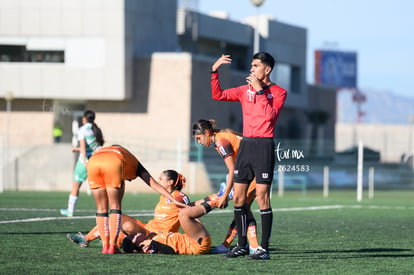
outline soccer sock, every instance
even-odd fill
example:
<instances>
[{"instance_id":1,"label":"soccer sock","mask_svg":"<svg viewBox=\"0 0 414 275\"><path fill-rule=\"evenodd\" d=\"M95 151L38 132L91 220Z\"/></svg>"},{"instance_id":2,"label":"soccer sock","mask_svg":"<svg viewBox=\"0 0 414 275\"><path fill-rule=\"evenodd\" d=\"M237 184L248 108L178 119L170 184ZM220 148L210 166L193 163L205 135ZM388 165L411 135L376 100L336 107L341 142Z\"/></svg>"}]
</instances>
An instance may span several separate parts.
<instances>
[{"instance_id":1,"label":"soccer sock","mask_svg":"<svg viewBox=\"0 0 414 275\"><path fill-rule=\"evenodd\" d=\"M109 226L110 238L109 242L110 246L115 246L118 238L121 227L121 221L122 211L119 209L111 209L109 213Z\"/></svg>"},{"instance_id":2,"label":"soccer sock","mask_svg":"<svg viewBox=\"0 0 414 275\"><path fill-rule=\"evenodd\" d=\"M205 214L209 213L212 209L212 207L208 202L205 202L201 203L201 206L203 206L205 210Z\"/></svg>"},{"instance_id":3,"label":"soccer sock","mask_svg":"<svg viewBox=\"0 0 414 275\"><path fill-rule=\"evenodd\" d=\"M235 227L235 221L233 220L227 232L224 240L222 244L226 247L229 248L230 246L237 234L237 231Z\"/></svg>"},{"instance_id":4,"label":"soccer sock","mask_svg":"<svg viewBox=\"0 0 414 275\"><path fill-rule=\"evenodd\" d=\"M193 203L193 205L201 205L202 203L216 200L218 198L217 194L212 194L208 196L207 196L202 199L198 200Z\"/></svg>"},{"instance_id":5,"label":"soccer sock","mask_svg":"<svg viewBox=\"0 0 414 275\"><path fill-rule=\"evenodd\" d=\"M255 219L249 219L247 231L247 237L251 248L255 249L259 246L257 236L257 227Z\"/></svg>"},{"instance_id":6,"label":"soccer sock","mask_svg":"<svg viewBox=\"0 0 414 275\"><path fill-rule=\"evenodd\" d=\"M74 212L78 198L79 197L75 196L69 195L68 204L68 208L67 208L69 212L74 213Z\"/></svg>"},{"instance_id":7,"label":"soccer sock","mask_svg":"<svg viewBox=\"0 0 414 275\"><path fill-rule=\"evenodd\" d=\"M238 245L244 247L246 247L247 243L247 232L246 234L247 228L247 222L246 224L247 216L247 210L245 205L239 207L235 206L234 207L234 215L237 232L238 238Z\"/></svg>"},{"instance_id":8,"label":"soccer sock","mask_svg":"<svg viewBox=\"0 0 414 275\"><path fill-rule=\"evenodd\" d=\"M87 233L87 235L85 235L85 240L89 242L94 240L100 237L100 235L99 231L98 226L95 226L92 230Z\"/></svg>"},{"instance_id":9,"label":"soccer sock","mask_svg":"<svg viewBox=\"0 0 414 275\"><path fill-rule=\"evenodd\" d=\"M271 208L266 209L260 210L261 219L262 227L262 234L261 245L267 252L269 248L269 243L271 235L273 219L273 213Z\"/></svg>"},{"instance_id":10,"label":"soccer sock","mask_svg":"<svg viewBox=\"0 0 414 275\"><path fill-rule=\"evenodd\" d=\"M204 200L205 202L215 200L218 198L217 194L213 193L215 194L212 194L204 198Z\"/></svg>"},{"instance_id":11,"label":"soccer sock","mask_svg":"<svg viewBox=\"0 0 414 275\"><path fill-rule=\"evenodd\" d=\"M105 247L109 247L109 222L108 213L96 213L96 221L97 225L100 235L102 242L102 246Z\"/></svg>"}]
</instances>

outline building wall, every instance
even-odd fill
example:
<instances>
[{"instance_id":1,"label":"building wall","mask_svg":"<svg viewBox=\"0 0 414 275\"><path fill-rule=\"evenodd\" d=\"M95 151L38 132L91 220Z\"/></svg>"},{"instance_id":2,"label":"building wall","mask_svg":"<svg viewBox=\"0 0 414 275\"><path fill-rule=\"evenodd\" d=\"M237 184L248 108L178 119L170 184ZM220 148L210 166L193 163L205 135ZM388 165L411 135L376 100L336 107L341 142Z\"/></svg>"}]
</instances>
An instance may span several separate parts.
<instances>
[{"instance_id":1,"label":"building wall","mask_svg":"<svg viewBox=\"0 0 414 275\"><path fill-rule=\"evenodd\" d=\"M155 52L173 52L177 50L178 42L176 32L176 19L177 1L165 0L147 1L149 0L125 0L125 11L126 15L125 30L125 38L127 42L127 50L129 53L129 47L131 47L133 51L132 53L134 57L143 56L148 56ZM126 56L128 61L130 56Z\"/></svg>"},{"instance_id":2,"label":"building wall","mask_svg":"<svg viewBox=\"0 0 414 275\"><path fill-rule=\"evenodd\" d=\"M57 0L48 0L16 1L0 0L0 44L7 45L25 45L28 49L37 50L64 50L65 63L9 62L0 62L0 96L10 90L16 98L40 98L73 99L79 100L86 99L126 99L129 91L125 89L124 24L124 1L111 0L107 1Z\"/></svg>"},{"instance_id":3,"label":"building wall","mask_svg":"<svg viewBox=\"0 0 414 275\"><path fill-rule=\"evenodd\" d=\"M322 132L318 138L325 140L335 140L335 128L336 122L337 104L336 106L337 98L337 93L336 89L325 87L313 85L308 85L308 92L309 96L308 101L308 113L315 112L319 112L326 115L326 121L318 125L323 128Z\"/></svg>"},{"instance_id":4,"label":"building wall","mask_svg":"<svg viewBox=\"0 0 414 275\"><path fill-rule=\"evenodd\" d=\"M65 151L65 144L70 151L72 135L72 121L86 109L93 109L97 115L96 122L102 128L107 144L120 143L132 149L154 174L169 168L181 170L189 178L194 192L209 193L210 183L203 164L189 162L190 147L193 141L191 134L192 123L201 118L215 118L221 128L230 127L238 131L242 130L240 103L234 102L218 102L211 100L209 78L211 65L220 53L221 48L216 48L216 55L206 45L212 41L214 46L227 44L229 50L234 50L240 61L236 67L226 66L221 70L220 77L224 88L244 84L251 58L246 52L252 43L252 28L244 24L201 16L201 21L187 30L194 44L206 42L205 52L198 52L196 47L189 47L190 52L180 52L176 30L176 1L114 0L101 1L85 0L47 0L19 1L0 0L0 43L19 43L52 47L65 50L65 63L22 63L0 62L0 96L13 91L12 113L6 113L4 108L0 108L0 135L10 134L12 142L11 157L12 163L7 163L6 169L17 171L15 175L19 188L34 186L52 190L65 190L71 181L72 170L66 163L54 161L53 158L73 160L70 152ZM306 31L296 30L293 40L286 39L291 29L271 21L269 29L279 32L280 41L274 40L264 47L280 61L302 67L306 64L305 60L298 61L306 50ZM304 88L304 93L297 96L288 96L289 103L282 115L277 127L282 127L291 114L303 116L307 92ZM52 145L52 127L55 120L64 121L64 144ZM40 171L51 171L58 180L54 182ZM13 122L11 130L5 129L7 116ZM223 36L217 32L217 28L224 28L229 35ZM305 68L300 79L305 80ZM5 107L5 101L1 98L0 104ZM239 70L244 63L246 70ZM216 39L228 39L223 42ZM20 167L28 167L24 171Z\"/></svg>"},{"instance_id":5,"label":"building wall","mask_svg":"<svg viewBox=\"0 0 414 275\"><path fill-rule=\"evenodd\" d=\"M173 53L158 53L149 58L141 58L136 60L136 67L150 67L150 77L142 79L148 81L147 85L136 85L137 94L148 96L134 98L130 101L118 102L113 108L113 102L88 102L84 108L96 110L96 122L102 130L107 144L121 144L131 149L153 174L158 173L166 169L177 169L183 172L191 183L191 192L206 193L211 192L210 181L202 163L194 163L189 161L189 152L192 141L191 132L192 121L203 117L197 110L203 108L210 117L226 117L230 109L224 106L217 108L217 102L211 100L209 81L211 60L193 59L193 55L186 53L179 54ZM21 163L18 167L25 167L24 163L33 163L34 160L46 158L50 160L31 165L24 170L17 170L17 174L11 182L17 179L19 188L44 188L41 190L65 190L71 181L72 168L61 162L50 161L54 158L63 159L71 158L70 148L67 144L67 151L54 149L59 145L52 144L52 130L54 112L43 112L39 105L39 111L30 113L13 111L10 116L13 127L10 132L11 136L15 137L20 129L24 129L20 139L15 139L11 147L25 146L25 152L15 150L11 157L12 162L16 159ZM60 171L55 178L65 179L58 182L51 181L48 175L38 172L43 171ZM134 107L142 99L148 101L140 105L146 105L146 112L133 112ZM0 112L0 121L3 125L7 116L6 112ZM40 130L34 131L35 125L32 120L40 122ZM15 172L15 167L13 163L8 167ZM225 121L222 126L229 127ZM31 135L37 138L26 138ZM135 79L140 79L139 74ZM128 110L122 113L122 109Z\"/></svg>"},{"instance_id":6,"label":"building wall","mask_svg":"<svg viewBox=\"0 0 414 275\"><path fill-rule=\"evenodd\" d=\"M289 65L291 69L295 68L298 70L298 74L296 81L298 86L295 91L291 82L291 87L284 87L289 93L286 102L286 106L290 108L294 108L306 110L308 102L308 95L306 83L306 60L307 46L307 31L306 29L289 25L273 20L267 20L267 36L263 37L267 40L261 40L262 48L260 49L271 53L275 58L277 63ZM276 66L274 74L277 73L278 68ZM291 81L293 77L291 74ZM276 79L275 82L280 81Z\"/></svg>"},{"instance_id":7,"label":"building wall","mask_svg":"<svg viewBox=\"0 0 414 275\"><path fill-rule=\"evenodd\" d=\"M23 147L35 145L47 145L53 143L52 129L53 127L53 113L36 111L38 112L29 112L13 111L9 113L2 111L4 112L0 112L0 135L6 137L8 134L10 145L14 147Z\"/></svg>"},{"instance_id":8,"label":"building wall","mask_svg":"<svg viewBox=\"0 0 414 275\"><path fill-rule=\"evenodd\" d=\"M338 123L336 126L336 151L342 151L348 149L353 146L357 146L360 140L363 144L363 145L381 153L381 162L400 162L401 156L405 153L409 152L414 153L414 127L411 125L398 125L376 124L350 124Z\"/></svg>"}]
</instances>

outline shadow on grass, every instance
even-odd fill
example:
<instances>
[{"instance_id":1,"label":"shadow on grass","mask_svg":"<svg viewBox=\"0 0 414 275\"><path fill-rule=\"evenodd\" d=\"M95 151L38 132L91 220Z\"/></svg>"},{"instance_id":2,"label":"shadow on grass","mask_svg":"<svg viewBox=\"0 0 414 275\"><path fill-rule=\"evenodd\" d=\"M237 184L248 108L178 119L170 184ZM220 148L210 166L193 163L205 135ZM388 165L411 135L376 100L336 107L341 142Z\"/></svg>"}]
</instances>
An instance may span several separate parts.
<instances>
[{"instance_id":1,"label":"shadow on grass","mask_svg":"<svg viewBox=\"0 0 414 275\"><path fill-rule=\"evenodd\" d=\"M414 257L414 253L406 253L414 251L412 249L390 248L363 248L361 249L337 250L318 250L296 251L289 251L277 249L270 249L270 252L273 254L285 255L290 254L295 258L344 258L362 258L366 257L381 258L393 257L397 258L406 257ZM355 255L349 255L353 253Z\"/></svg>"}]
</instances>

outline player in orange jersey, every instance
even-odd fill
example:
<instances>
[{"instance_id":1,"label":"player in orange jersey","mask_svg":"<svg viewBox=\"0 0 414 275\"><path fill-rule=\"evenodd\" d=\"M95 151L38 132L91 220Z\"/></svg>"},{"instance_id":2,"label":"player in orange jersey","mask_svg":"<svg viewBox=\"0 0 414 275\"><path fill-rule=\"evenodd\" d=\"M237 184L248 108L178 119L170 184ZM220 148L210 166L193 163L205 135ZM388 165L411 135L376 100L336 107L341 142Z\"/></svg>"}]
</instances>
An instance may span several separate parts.
<instances>
[{"instance_id":1,"label":"player in orange jersey","mask_svg":"<svg viewBox=\"0 0 414 275\"><path fill-rule=\"evenodd\" d=\"M235 164L240 145L242 138L241 134L229 129L220 130L217 126L215 120L206 120L202 119L194 123L193 126L192 134L195 139L196 143L208 147L212 144L214 145L217 152L223 159L228 170L228 174L226 180L226 188L223 195L219 198L218 207L222 208L226 206L229 199L229 195L233 186ZM250 248L250 253L254 253L255 249L259 246L256 233L256 221L251 211L251 205L256 197L256 182L254 178L249 187L246 197L247 219L247 232ZM237 230L235 228L235 221L233 220L222 244L221 244L211 251L211 253L227 253L232 242L237 234Z\"/></svg>"},{"instance_id":2,"label":"player in orange jersey","mask_svg":"<svg viewBox=\"0 0 414 275\"><path fill-rule=\"evenodd\" d=\"M163 233L155 235L153 234L147 235L139 233L129 235L124 239L123 246L124 253L168 254L205 254L209 253L211 246L211 238L209 233L202 223L198 218L210 212L214 207L214 201L207 201L195 206L189 207L181 210L179 214L179 220L183 230L186 233L175 232Z\"/></svg>"},{"instance_id":3,"label":"player in orange jersey","mask_svg":"<svg viewBox=\"0 0 414 275\"><path fill-rule=\"evenodd\" d=\"M149 186L156 191L170 200L175 204L182 207L187 207L184 203L179 202L161 185L155 180L133 154L121 146L117 145L104 147L99 150L90 158L87 166L88 178L88 182L96 203L97 210L96 215L96 221L102 242L102 254L115 254L120 252L116 245L121 227L121 219L122 215L121 204L125 188L124 180L132 180L139 177Z\"/></svg>"},{"instance_id":4,"label":"player in orange jersey","mask_svg":"<svg viewBox=\"0 0 414 275\"><path fill-rule=\"evenodd\" d=\"M147 235L151 232L157 233L166 232L177 232L180 226L179 220L178 218L179 208L168 199L161 194L159 201L154 210L154 218L152 219L146 224L129 216L122 214L121 221L121 229L117 241L117 245L120 249L123 240L126 235L134 233L142 233ZM187 205L191 202L188 197L182 190L185 185L186 179L181 174L174 170L164 170L159 177L159 183L178 201ZM67 238L73 242L78 244L82 247L88 247L90 242L100 237L99 231L96 225L89 233L84 236L82 233L75 234L71 233L67 234Z\"/></svg>"}]
</instances>

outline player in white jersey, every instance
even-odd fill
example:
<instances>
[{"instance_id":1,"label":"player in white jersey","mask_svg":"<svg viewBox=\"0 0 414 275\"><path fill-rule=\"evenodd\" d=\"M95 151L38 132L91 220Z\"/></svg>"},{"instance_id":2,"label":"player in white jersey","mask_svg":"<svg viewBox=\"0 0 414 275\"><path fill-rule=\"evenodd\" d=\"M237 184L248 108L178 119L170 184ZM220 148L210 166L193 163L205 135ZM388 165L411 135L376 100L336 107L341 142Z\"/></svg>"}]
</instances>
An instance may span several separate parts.
<instances>
[{"instance_id":1,"label":"player in white jersey","mask_svg":"<svg viewBox=\"0 0 414 275\"><path fill-rule=\"evenodd\" d=\"M60 213L65 216L73 216L79 195L79 190L82 184L87 178L87 174L86 165L89 159L96 150L104 144L104 141L101 129L97 125L94 121L95 121L95 112L91 110L86 110L83 115L82 120L83 125L80 128L77 134L77 138L79 143L79 147L74 147L71 152L80 152L79 157L76 163L74 171L72 189L68 199L68 205L66 209L60 209Z\"/></svg>"}]
</instances>

